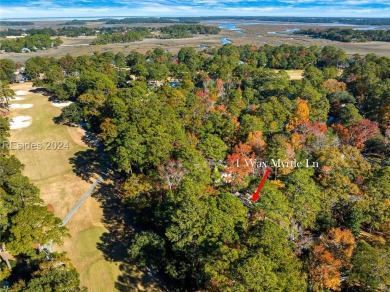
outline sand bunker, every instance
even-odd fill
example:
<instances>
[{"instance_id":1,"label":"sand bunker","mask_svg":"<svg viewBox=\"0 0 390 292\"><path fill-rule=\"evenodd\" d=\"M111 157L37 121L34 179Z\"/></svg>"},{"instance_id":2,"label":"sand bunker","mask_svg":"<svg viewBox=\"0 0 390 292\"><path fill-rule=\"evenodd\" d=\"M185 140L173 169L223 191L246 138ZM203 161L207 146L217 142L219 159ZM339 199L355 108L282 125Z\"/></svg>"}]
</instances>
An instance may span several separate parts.
<instances>
[{"instance_id":1,"label":"sand bunker","mask_svg":"<svg viewBox=\"0 0 390 292\"><path fill-rule=\"evenodd\" d=\"M16 96L11 99L9 100L12 101L20 101L25 100L25 98L17 96Z\"/></svg>"},{"instance_id":2,"label":"sand bunker","mask_svg":"<svg viewBox=\"0 0 390 292\"><path fill-rule=\"evenodd\" d=\"M74 102L62 102L64 103L53 102L52 105L56 107L64 107L68 106Z\"/></svg>"},{"instance_id":3,"label":"sand bunker","mask_svg":"<svg viewBox=\"0 0 390 292\"><path fill-rule=\"evenodd\" d=\"M30 116L18 116L11 119L10 120L10 129L12 130L29 127L32 123L32 117Z\"/></svg>"},{"instance_id":4,"label":"sand bunker","mask_svg":"<svg viewBox=\"0 0 390 292\"><path fill-rule=\"evenodd\" d=\"M14 109L23 109L32 108L33 106L33 104L9 104L9 108Z\"/></svg>"},{"instance_id":5,"label":"sand bunker","mask_svg":"<svg viewBox=\"0 0 390 292\"><path fill-rule=\"evenodd\" d=\"M28 92L23 90L19 90L15 92L15 94L21 96L29 94L28 93Z\"/></svg>"}]
</instances>

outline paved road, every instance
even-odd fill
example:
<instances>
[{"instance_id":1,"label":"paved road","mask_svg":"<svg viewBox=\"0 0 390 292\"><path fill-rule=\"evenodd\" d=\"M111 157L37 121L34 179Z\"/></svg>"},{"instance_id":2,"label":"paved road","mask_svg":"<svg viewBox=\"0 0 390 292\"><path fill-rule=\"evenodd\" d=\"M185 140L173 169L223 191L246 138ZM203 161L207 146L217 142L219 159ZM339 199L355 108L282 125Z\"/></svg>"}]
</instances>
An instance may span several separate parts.
<instances>
[{"instance_id":1,"label":"paved road","mask_svg":"<svg viewBox=\"0 0 390 292\"><path fill-rule=\"evenodd\" d=\"M101 175L97 178L97 179L90 187L82 196L78 201L72 208L67 215L63 218L62 223L63 226L65 226L72 217L83 203L92 193L97 186L103 179Z\"/></svg>"}]
</instances>

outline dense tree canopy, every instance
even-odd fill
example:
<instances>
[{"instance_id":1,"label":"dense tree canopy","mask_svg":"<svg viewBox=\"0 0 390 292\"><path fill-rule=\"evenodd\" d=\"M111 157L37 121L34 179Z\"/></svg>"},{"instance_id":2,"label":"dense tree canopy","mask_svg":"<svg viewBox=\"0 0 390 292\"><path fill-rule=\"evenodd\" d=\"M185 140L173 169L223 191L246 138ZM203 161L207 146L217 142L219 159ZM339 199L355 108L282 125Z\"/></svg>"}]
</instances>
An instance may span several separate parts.
<instances>
[{"instance_id":1,"label":"dense tree canopy","mask_svg":"<svg viewBox=\"0 0 390 292\"><path fill-rule=\"evenodd\" d=\"M22 49L27 49L33 51L45 49L59 46L63 41L59 38L51 39L50 36L35 34L37 35L32 35L18 38L14 39L7 39L0 41L0 49L9 52L22 52Z\"/></svg>"},{"instance_id":2,"label":"dense tree canopy","mask_svg":"<svg viewBox=\"0 0 390 292\"><path fill-rule=\"evenodd\" d=\"M122 200L137 227L136 235L128 245L129 256L136 264L153 268L169 279L175 289L191 291L201 290L218 291L369 291L390 289L388 268L377 270L374 266L385 267L388 262L390 225L389 204L389 86L390 82L389 59L372 55L348 57L344 51L328 46L324 48L282 45L277 47L267 45L257 48L249 45L238 47L228 45L200 53L190 48L182 48L176 57L160 47L143 54L132 52L126 56L107 52L74 58L68 55L60 59L32 58L27 61L26 70L33 80L45 74L40 82L57 98L75 102L63 110L59 120L69 124L83 123L100 137L111 168L116 177ZM250 202L250 194L255 191L267 165L272 171L256 203ZM281 69L304 69L303 80L290 80L288 74ZM21 212L14 211L12 223L22 222L32 206ZM20 177L16 175L5 183L5 191L12 192ZM37 191L30 185L27 194L33 200ZM42 237L38 231L25 241L35 241Z\"/></svg>"},{"instance_id":3,"label":"dense tree canopy","mask_svg":"<svg viewBox=\"0 0 390 292\"><path fill-rule=\"evenodd\" d=\"M379 41L390 42L390 30L358 30L349 28L345 29L337 28L329 28L324 30L315 29L301 30L294 33L297 34L308 35L317 38L322 38L344 42L358 42L375 41Z\"/></svg>"}]
</instances>

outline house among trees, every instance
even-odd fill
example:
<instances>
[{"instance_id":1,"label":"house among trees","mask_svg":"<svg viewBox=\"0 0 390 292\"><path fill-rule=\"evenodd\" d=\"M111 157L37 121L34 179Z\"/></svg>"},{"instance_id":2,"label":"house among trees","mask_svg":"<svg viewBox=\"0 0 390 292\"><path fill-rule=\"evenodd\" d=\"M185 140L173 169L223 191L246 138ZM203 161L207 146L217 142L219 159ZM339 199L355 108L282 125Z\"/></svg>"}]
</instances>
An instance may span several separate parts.
<instances>
[{"instance_id":1,"label":"house among trees","mask_svg":"<svg viewBox=\"0 0 390 292\"><path fill-rule=\"evenodd\" d=\"M14 80L12 80L16 83L21 83L27 81L28 81L28 77L24 74L25 72L25 67L23 66L19 68L17 68L14 72Z\"/></svg>"},{"instance_id":2,"label":"house among trees","mask_svg":"<svg viewBox=\"0 0 390 292\"><path fill-rule=\"evenodd\" d=\"M28 77L24 75L21 73L16 73L15 75L14 82L17 83L24 83L22 82L28 81Z\"/></svg>"},{"instance_id":3,"label":"house among trees","mask_svg":"<svg viewBox=\"0 0 390 292\"><path fill-rule=\"evenodd\" d=\"M181 85L181 82L175 81L171 82L169 82L170 87L176 87Z\"/></svg>"}]
</instances>

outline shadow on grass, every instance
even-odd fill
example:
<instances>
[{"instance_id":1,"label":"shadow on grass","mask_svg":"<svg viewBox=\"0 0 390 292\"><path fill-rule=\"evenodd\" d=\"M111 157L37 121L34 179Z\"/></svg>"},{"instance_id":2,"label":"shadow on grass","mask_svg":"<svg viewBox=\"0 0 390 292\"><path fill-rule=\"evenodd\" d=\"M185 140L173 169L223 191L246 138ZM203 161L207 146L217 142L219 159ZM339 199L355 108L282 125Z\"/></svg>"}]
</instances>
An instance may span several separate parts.
<instances>
[{"instance_id":1,"label":"shadow on grass","mask_svg":"<svg viewBox=\"0 0 390 292\"><path fill-rule=\"evenodd\" d=\"M117 290L122 291L137 291L143 289L157 291L164 291L156 286L157 284L153 276L147 271L142 271L129 259L128 250L135 233L134 225L130 215L122 203L119 192L112 183L101 183L98 190L92 196L98 200L102 207L103 211L103 218L102 222L104 226L108 231L102 234L100 238L101 241L97 243L97 248L102 251L106 260L120 263L121 274L118 278L115 284Z\"/></svg>"},{"instance_id":2,"label":"shadow on grass","mask_svg":"<svg viewBox=\"0 0 390 292\"><path fill-rule=\"evenodd\" d=\"M118 278L118 280L115 285L115 288L119 291L138 291L142 290L153 291L167 291L166 289L162 289L156 286L156 283L152 276L146 271L139 271L134 264L126 262L120 265L120 269L122 273Z\"/></svg>"},{"instance_id":3,"label":"shadow on grass","mask_svg":"<svg viewBox=\"0 0 390 292\"><path fill-rule=\"evenodd\" d=\"M31 89L28 91L36 94L40 94L46 96L51 96L52 94L45 89L47 88L41 87L36 87L38 88Z\"/></svg>"},{"instance_id":4,"label":"shadow on grass","mask_svg":"<svg viewBox=\"0 0 390 292\"><path fill-rule=\"evenodd\" d=\"M94 148L98 148L98 149L101 153L103 150L101 145L102 144L98 142L96 138L96 135L88 131L85 131L85 135L82 136L82 141L87 145L90 147Z\"/></svg>"},{"instance_id":5,"label":"shadow on grass","mask_svg":"<svg viewBox=\"0 0 390 292\"><path fill-rule=\"evenodd\" d=\"M80 177L84 180L90 182L92 177L97 174L101 174L104 169L101 163L101 158L98 152L92 149L88 149L88 150L76 152L69 160L75 174Z\"/></svg>"}]
</instances>

